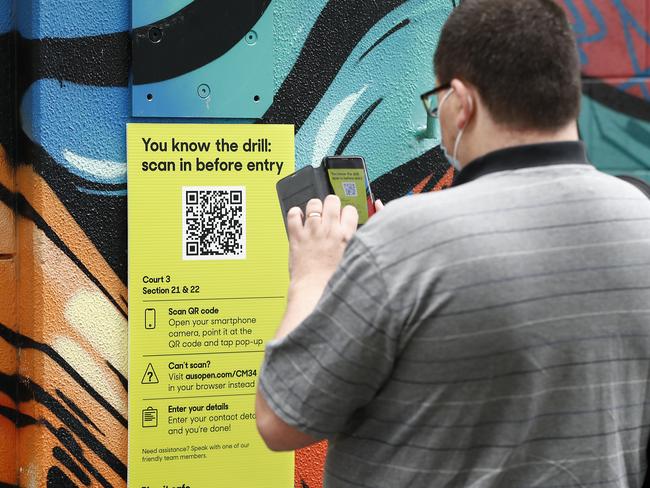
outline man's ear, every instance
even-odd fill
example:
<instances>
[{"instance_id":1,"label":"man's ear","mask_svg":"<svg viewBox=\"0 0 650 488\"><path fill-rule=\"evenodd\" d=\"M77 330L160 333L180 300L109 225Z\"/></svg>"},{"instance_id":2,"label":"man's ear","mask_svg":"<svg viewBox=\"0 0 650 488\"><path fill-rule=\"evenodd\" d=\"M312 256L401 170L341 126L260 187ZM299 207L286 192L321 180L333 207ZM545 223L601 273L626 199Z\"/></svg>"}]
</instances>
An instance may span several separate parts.
<instances>
[{"instance_id":1,"label":"man's ear","mask_svg":"<svg viewBox=\"0 0 650 488\"><path fill-rule=\"evenodd\" d=\"M476 106L473 90L462 81L458 79L452 80L451 85L455 93L459 110L457 111L456 120L456 125L459 131L466 128L475 114Z\"/></svg>"}]
</instances>

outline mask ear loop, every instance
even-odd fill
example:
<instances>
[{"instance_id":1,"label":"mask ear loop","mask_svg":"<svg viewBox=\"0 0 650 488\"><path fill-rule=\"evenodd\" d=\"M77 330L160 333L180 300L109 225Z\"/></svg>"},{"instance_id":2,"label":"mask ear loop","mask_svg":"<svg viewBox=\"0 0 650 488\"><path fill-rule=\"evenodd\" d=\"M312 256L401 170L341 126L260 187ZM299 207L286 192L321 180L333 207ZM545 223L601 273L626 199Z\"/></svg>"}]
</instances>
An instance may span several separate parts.
<instances>
[{"instance_id":1,"label":"mask ear loop","mask_svg":"<svg viewBox=\"0 0 650 488\"><path fill-rule=\"evenodd\" d=\"M458 152L461 140L464 133L465 128L464 128L459 131L459 132L455 142L453 154L453 159L460 167L460 163L457 157L458 156Z\"/></svg>"},{"instance_id":2,"label":"mask ear loop","mask_svg":"<svg viewBox=\"0 0 650 488\"><path fill-rule=\"evenodd\" d=\"M454 88L450 88L441 101L438 107L438 117L436 118L439 118L440 111L444 103L451 95L454 91Z\"/></svg>"},{"instance_id":3,"label":"mask ear loop","mask_svg":"<svg viewBox=\"0 0 650 488\"><path fill-rule=\"evenodd\" d=\"M442 132L440 120L440 111L444 103L451 95L454 90L453 88L450 88L443 98L438 106L438 113L435 118L435 122L434 129L435 138L440 140L441 146L444 147L442 139Z\"/></svg>"},{"instance_id":4,"label":"mask ear loop","mask_svg":"<svg viewBox=\"0 0 650 488\"><path fill-rule=\"evenodd\" d=\"M460 130L455 142L453 154L453 159L457 164L459 168L456 169L460 170L461 166L459 161L457 157L461 140L465 130L465 126L464 128ZM470 110L471 110L472 106L472 99L473 98L469 97L468 102Z\"/></svg>"}]
</instances>

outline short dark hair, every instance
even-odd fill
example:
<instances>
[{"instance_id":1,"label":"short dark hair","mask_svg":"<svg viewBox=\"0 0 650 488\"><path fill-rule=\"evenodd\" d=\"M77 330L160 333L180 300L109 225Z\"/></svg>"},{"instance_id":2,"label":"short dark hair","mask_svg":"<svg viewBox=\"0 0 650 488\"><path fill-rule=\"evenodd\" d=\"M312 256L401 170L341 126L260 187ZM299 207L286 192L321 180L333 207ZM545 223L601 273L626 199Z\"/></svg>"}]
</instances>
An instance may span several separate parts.
<instances>
[{"instance_id":1,"label":"short dark hair","mask_svg":"<svg viewBox=\"0 0 650 488\"><path fill-rule=\"evenodd\" d=\"M450 16L443 28L434 60L434 66L439 85L456 78L469 83L476 88L496 123L518 130L551 131L564 126L579 116L581 92L580 65L576 42L566 15L560 6L552 0L463 0Z\"/></svg>"}]
</instances>

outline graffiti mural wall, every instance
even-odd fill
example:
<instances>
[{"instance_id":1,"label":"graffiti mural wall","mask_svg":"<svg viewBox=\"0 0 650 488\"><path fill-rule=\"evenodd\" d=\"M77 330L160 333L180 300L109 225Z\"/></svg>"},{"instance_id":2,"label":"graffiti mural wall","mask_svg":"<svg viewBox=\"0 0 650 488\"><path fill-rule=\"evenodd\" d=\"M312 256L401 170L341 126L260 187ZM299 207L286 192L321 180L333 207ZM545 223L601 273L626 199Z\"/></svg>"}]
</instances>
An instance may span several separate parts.
<instances>
[{"instance_id":1,"label":"graffiti mural wall","mask_svg":"<svg viewBox=\"0 0 650 488\"><path fill-rule=\"evenodd\" d=\"M0 65L15 67L0 74L0 259L0 469L0 486L41 487L126 486L127 401L126 174L125 123L130 120L129 70L130 58L130 2L123 0L28 0L16 2L0 0ZM456 4L453 0L272 0L275 37L275 99L261 122L295 124L297 166L317 163L326 153L364 154L376 194L385 201L414 192L437 190L449 185L454 174L441 156L437 140L424 137L426 119L418 95L434 86L431 59L442 24ZM650 177L650 47L649 32L650 6L647 0L563 0L577 32L586 79L581 131L596 163L607 170ZM324 444L297 453L296 487L320 487Z\"/></svg>"},{"instance_id":2,"label":"graffiti mural wall","mask_svg":"<svg viewBox=\"0 0 650 488\"><path fill-rule=\"evenodd\" d=\"M580 119L581 133L588 145L591 158L599 168L615 174L630 174L650 181L650 3L646 0L562 0L573 24L579 47L585 80L582 115Z\"/></svg>"},{"instance_id":3,"label":"graffiti mural wall","mask_svg":"<svg viewBox=\"0 0 650 488\"><path fill-rule=\"evenodd\" d=\"M0 77L0 181L7 182L0 189L0 324L10 324L11 330L16 330L16 265L15 254L16 247L13 203L10 194L14 186L13 170L10 161L14 153L14 122L13 69L1 69ZM0 339L0 487L3 482L11 486L15 485L18 480L16 457L17 439L17 430L19 426L19 419L17 415L17 404L11 390L11 378L17 374L18 362L18 352L14 346ZM14 65L13 20L13 8L11 0L0 0L0 66L9 67Z\"/></svg>"}]
</instances>

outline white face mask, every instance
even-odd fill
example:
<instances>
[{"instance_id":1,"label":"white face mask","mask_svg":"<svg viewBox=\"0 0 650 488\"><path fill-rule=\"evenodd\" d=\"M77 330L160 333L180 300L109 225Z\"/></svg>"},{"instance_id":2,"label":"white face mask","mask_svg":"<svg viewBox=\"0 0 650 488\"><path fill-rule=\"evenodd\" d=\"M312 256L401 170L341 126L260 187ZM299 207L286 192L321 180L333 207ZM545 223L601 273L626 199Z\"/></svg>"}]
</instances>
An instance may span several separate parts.
<instances>
[{"instance_id":1,"label":"white face mask","mask_svg":"<svg viewBox=\"0 0 650 488\"><path fill-rule=\"evenodd\" d=\"M438 119L440 139L441 141L440 146L446 158L456 171L460 171L462 167L459 160L457 158L459 146L464 132L464 128L460 130L456 138L452 155L450 155L447 149L444 144L442 134L442 125L439 120L441 112L442 106L452 93L454 88L451 88L443 98L438 107Z\"/></svg>"}]
</instances>

